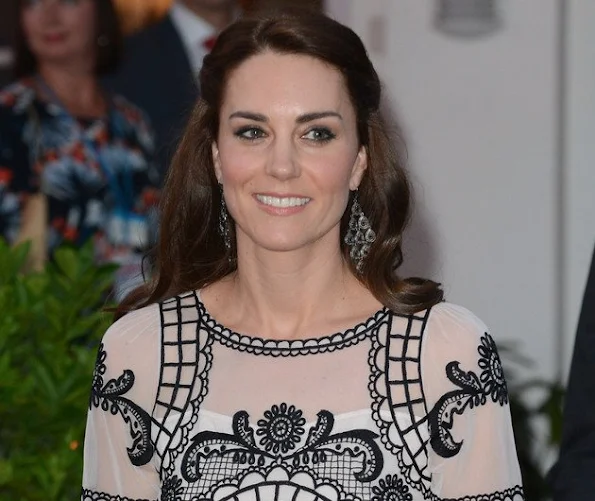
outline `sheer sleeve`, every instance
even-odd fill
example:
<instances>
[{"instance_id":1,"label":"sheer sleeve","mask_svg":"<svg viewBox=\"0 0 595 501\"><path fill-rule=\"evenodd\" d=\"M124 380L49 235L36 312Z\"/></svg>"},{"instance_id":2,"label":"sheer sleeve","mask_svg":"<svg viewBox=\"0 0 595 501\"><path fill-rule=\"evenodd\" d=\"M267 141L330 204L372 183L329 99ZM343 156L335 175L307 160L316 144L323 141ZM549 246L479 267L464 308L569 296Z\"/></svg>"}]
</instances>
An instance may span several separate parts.
<instances>
[{"instance_id":1,"label":"sheer sleeve","mask_svg":"<svg viewBox=\"0 0 595 501\"><path fill-rule=\"evenodd\" d=\"M428 412L428 423L430 432L429 469L432 476L432 491L437 500L494 501L520 501L524 498L509 409L507 389L496 347L484 324L464 308L441 303L433 308L426 327L422 357L422 375Z\"/></svg>"},{"instance_id":2,"label":"sheer sleeve","mask_svg":"<svg viewBox=\"0 0 595 501\"><path fill-rule=\"evenodd\" d=\"M159 496L159 482L158 471L153 455L154 450L151 440L151 415L156 396L159 374L160 354L159 315L157 306L151 306L128 314L116 322L105 334L99 349L93 380L84 445L83 501L109 501L156 500Z\"/></svg>"}]
</instances>

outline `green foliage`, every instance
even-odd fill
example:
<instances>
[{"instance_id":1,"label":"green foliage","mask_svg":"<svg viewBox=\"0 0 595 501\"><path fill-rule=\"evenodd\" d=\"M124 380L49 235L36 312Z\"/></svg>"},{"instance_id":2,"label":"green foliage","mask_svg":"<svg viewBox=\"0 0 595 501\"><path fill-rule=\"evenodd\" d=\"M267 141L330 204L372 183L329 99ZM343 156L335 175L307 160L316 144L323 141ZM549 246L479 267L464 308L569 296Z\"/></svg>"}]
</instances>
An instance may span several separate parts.
<instances>
[{"instance_id":1,"label":"green foliage","mask_svg":"<svg viewBox=\"0 0 595 501\"><path fill-rule=\"evenodd\" d=\"M54 261L38 272L22 273L29 247L26 243L12 249L0 238L0 501L70 501L80 498L82 466L82 443L93 368L99 339L110 323L111 314L103 312L106 294L110 287L114 266L98 266L94 263L91 243L80 249L65 247L57 250Z\"/></svg>"}]
</instances>

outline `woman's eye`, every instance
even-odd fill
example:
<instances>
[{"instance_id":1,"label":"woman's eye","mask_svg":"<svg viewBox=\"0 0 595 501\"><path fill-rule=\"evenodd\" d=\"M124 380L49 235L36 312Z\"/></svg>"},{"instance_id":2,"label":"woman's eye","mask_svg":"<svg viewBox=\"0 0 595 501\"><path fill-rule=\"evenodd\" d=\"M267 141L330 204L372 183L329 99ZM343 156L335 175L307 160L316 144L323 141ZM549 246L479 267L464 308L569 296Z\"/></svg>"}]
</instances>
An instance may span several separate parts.
<instances>
[{"instance_id":1,"label":"woman's eye","mask_svg":"<svg viewBox=\"0 0 595 501\"><path fill-rule=\"evenodd\" d=\"M323 128L314 128L309 130L303 137L306 139L311 140L317 142L326 142L331 140L337 137L327 128L321 127Z\"/></svg>"},{"instance_id":2,"label":"woman's eye","mask_svg":"<svg viewBox=\"0 0 595 501\"><path fill-rule=\"evenodd\" d=\"M259 139L265 136L265 134L263 130L259 128L255 127L242 127L234 132L234 135L242 139L249 140L254 140Z\"/></svg>"}]
</instances>

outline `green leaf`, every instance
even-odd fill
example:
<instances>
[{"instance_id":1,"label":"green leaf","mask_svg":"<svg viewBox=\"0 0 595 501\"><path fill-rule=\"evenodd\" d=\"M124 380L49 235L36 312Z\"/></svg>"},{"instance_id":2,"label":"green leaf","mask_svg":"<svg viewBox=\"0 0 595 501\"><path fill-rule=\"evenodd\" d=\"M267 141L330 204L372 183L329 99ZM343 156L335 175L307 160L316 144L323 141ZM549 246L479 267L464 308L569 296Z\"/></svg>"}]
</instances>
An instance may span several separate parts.
<instances>
[{"instance_id":1,"label":"green leaf","mask_svg":"<svg viewBox=\"0 0 595 501\"><path fill-rule=\"evenodd\" d=\"M68 247L57 249L54 262L47 264L41 272L20 272L26 260L28 245L11 248L0 240L0 401L0 501L58 501L79 499L82 470L82 446L88 401L97 346L112 317L103 311L112 281L114 266L95 266L92 245L78 249Z\"/></svg>"}]
</instances>

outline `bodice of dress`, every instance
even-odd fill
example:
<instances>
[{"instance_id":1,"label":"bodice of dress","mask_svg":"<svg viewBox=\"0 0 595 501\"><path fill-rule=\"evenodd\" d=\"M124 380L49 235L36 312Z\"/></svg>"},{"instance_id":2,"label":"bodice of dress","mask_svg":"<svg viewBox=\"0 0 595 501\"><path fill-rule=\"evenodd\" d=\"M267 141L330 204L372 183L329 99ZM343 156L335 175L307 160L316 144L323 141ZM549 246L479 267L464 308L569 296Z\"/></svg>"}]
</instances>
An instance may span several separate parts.
<instances>
[{"instance_id":1,"label":"bodice of dress","mask_svg":"<svg viewBox=\"0 0 595 501\"><path fill-rule=\"evenodd\" d=\"M19 237L29 193L43 193L47 203L47 214L36 217L47 217L46 242L49 256L63 242L79 245L92 238L98 262L115 262L122 265L116 275L117 287L121 283L137 284L142 254L153 243L154 235L151 229L154 225L158 198L158 178L152 161L153 149L153 135L144 113L120 96L110 96L107 116L91 118L72 117L59 103L45 100L40 97L33 78L24 78L0 90L0 236L12 243Z\"/></svg>"},{"instance_id":2,"label":"bodice of dress","mask_svg":"<svg viewBox=\"0 0 595 501\"><path fill-rule=\"evenodd\" d=\"M126 315L107 332L100 349L94 377L85 447L84 500L271 500L359 500L363 501L441 499L513 501L524 500L510 421L505 382L494 342L481 322L463 308L443 303L416 315L402 316L383 308L364 321L344 331L296 340L267 340L230 331L211 317L195 292Z\"/></svg>"}]
</instances>

